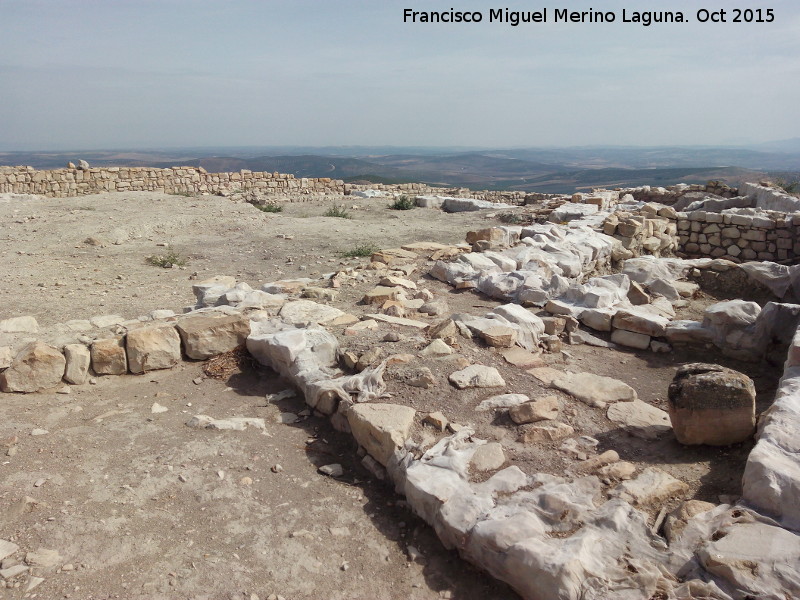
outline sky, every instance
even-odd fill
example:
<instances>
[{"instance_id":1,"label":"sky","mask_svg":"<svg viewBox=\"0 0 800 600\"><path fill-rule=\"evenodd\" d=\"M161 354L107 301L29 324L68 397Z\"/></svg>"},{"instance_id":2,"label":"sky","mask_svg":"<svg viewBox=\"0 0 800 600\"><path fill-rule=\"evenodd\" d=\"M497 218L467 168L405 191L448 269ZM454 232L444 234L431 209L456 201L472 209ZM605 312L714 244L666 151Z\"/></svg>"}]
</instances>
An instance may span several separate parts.
<instances>
[{"instance_id":1,"label":"sky","mask_svg":"<svg viewBox=\"0 0 800 600\"><path fill-rule=\"evenodd\" d=\"M680 0L564 2L469 0L213 0L0 0L0 151L185 147L189 146L356 145L503 147L599 145L711 145L746 144L800 137L800 1L751 2L775 10L773 23L733 23L732 9L726 9L726 23L699 23L696 10L718 6ZM404 8L419 11L481 11L482 23L403 23ZM490 9L505 8L524 11L548 10L548 23L512 25L488 22ZM690 22L643 25L622 22L622 12L655 10L681 12ZM553 23L555 9L586 10L615 13L615 23Z\"/></svg>"}]
</instances>

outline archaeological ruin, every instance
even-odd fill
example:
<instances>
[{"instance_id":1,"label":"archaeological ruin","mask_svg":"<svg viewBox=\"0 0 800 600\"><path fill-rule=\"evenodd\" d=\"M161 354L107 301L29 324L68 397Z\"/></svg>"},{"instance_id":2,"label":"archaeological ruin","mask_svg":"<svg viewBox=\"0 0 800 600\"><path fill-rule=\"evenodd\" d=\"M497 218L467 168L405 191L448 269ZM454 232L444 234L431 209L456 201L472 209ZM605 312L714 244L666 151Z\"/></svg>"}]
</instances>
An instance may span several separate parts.
<instances>
[{"instance_id":1,"label":"archaeological ruin","mask_svg":"<svg viewBox=\"0 0 800 600\"><path fill-rule=\"evenodd\" d=\"M324 273L256 280L224 272L192 277L193 306L169 306L144 314L82 314L52 326L40 327L41 315L0 310L0 402L30 394L51 394L115 378L147 380L150 373L244 352L267 377L281 379L307 414L326 418L330 428L350 437L361 471L373 486L386 486L433 529L444 547L508 585L525 600L787 599L800 597L800 198L764 182L602 190L566 195L436 188L421 184L354 185L331 179L299 179L279 173L208 173L200 168L90 168L86 165L50 171L0 166L0 197L23 204L33 197L62 198L65 203L100 193L154 192L279 205L336 201L384 207L396 196L411 198L419 211L480 214L487 226L460 232L460 244L413 238L395 247L377 247ZM26 557L36 550L6 539L0 540L1 576L9 589L43 590L54 574ZM264 419L242 414L203 414L184 407L186 428L224 433L265 428ZM332 457L323 474L340 477L342 468ZM6 429L0 438L28 433Z\"/></svg>"}]
</instances>

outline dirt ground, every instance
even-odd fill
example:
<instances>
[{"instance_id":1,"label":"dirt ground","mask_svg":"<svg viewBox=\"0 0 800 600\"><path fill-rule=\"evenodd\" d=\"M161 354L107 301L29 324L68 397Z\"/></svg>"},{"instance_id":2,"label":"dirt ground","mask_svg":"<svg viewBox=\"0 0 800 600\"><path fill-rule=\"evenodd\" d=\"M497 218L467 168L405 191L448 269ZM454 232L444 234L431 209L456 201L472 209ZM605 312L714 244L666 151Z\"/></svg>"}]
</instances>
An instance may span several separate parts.
<instances>
[{"instance_id":1,"label":"dirt ground","mask_svg":"<svg viewBox=\"0 0 800 600\"><path fill-rule=\"evenodd\" d=\"M201 363L184 363L177 369L138 376L98 378L97 385L72 386L70 394L1 395L0 440L18 436L13 455L2 457L0 492L0 539L12 540L24 551L53 548L61 555L53 566L34 569L45 581L27 596L43 598L264 598L280 593L286 600L324 598L517 598L513 592L442 548L433 534L387 486L376 483L358 463L353 443L319 418L304 415L299 398L272 403L265 396L287 387L269 370L244 371L224 381L205 378L197 385ZM215 275L230 275L255 287L282 278L313 277L364 262L339 256L365 242L386 248L414 241L462 242L466 231L498 224L491 213L445 214L437 210L390 211L386 200L346 198L285 204L281 214L263 213L251 205L222 198L134 193L0 203L0 319L33 314L44 329L68 320L113 313L132 318L164 307L177 311L194 303L191 282ZM452 422L474 425L480 437L503 442L509 461L530 472L562 473L575 459L553 447L517 444L516 427L504 413L475 413L474 406L496 393L554 394L525 371L507 364L497 352L464 338L455 350L470 362L498 367L506 382L506 389L456 391L445 380L456 368L451 360L427 361L439 384L428 390L407 386L399 375L401 367L390 367L386 377L393 402L411 405L421 413L440 409ZM739 495L742 468L751 443L719 449L681 447L670 435L653 442L632 437L607 420L604 413L556 392L564 410L560 419L641 467L657 466L689 483L692 497L718 502L720 495ZM565 346L566 353L543 355L543 365L616 377L635 387L641 399L665 410L667 387L680 363L709 360L708 352L657 354L580 346ZM388 326L355 337L336 332L343 350L364 351L378 344L390 330L400 334L399 342L381 344L386 354L419 352L428 342L423 334ZM500 303L470 292L457 292L425 275L425 261L410 278L448 302L450 312L484 313ZM264 417L267 431L195 431L184 424L193 415ZM778 372L775 367L714 360L748 373L755 380L761 408L772 400ZM378 278L365 270L363 281L342 288L333 305L358 315L374 310L356 303ZM170 250L187 259L186 267L165 269L147 264L146 258ZM341 462L345 474L337 480L317 473L317 466ZM335 202L349 210L351 219L320 216ZM25 587L0 589L0 598L23 598ZM433 429L418 424L415 438L437 437ZM300 415L297 423L281 424L280 412ZM154 401L168 411L151 413Z\"/></svg>"}]
</instances>

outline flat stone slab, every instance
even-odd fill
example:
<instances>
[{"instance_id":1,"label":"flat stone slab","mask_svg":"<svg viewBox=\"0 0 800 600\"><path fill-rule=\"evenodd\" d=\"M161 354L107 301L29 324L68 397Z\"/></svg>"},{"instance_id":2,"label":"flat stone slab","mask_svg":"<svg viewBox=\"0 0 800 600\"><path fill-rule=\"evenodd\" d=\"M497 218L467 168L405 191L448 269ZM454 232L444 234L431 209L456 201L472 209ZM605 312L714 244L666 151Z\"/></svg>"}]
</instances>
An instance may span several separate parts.
<instances>
[{"instance_id":1,"label":"flat stone slab","mask_svg":"<svg viewBox=\"0 0 800 600\"><path fill-rule=\"evenodd\" d=\"M565 373L560 377L553 379L551 386L567 393L590 406L604 408L607 404L617 402L628 402L638 398L635 390L623 382L612 378L586 373Z\"/></svg>"},{"instance_id":2,"label":"flat stone slab","mask_svg":"<svg viewBox=\"0 0 800 600\"><path fill-rule=\"evenodd\" d=\"M452 373L449 377L449 381L459 389L472 388L501 387L505 386L505 382L496 368L482 365L472 365L462 370Z\"/></svg>"},{"instance_id":3,"label":"flat stone slab","mask_svg":"<svg viewBox=\"0 0 800 600\"><path fill-rule=\"evenodd\" d=\"M282 319L293 324L304 323L312 323L323 324L343 316L344 312L336 308L308 300L297 300L285 303L279 314Z\"/></svg>"},{"instance_id":4,"label":"flat stone slab","mask_svg":"<svg viewBox=\"0 0 800 600\"><path fill-rule=\"evenodd\" d=\"M547 386L551 386L554 380L558 379L565 375L563 371L549 367L537 367L525 371L530 374L545 385Z\"/></svg>"},{"instance_id":5,"label":"flat stone slab","mask_svg":"<svg viewBox=\"0 0 800 600\"><path fill-rule=\"evenodd\" d=\"M371 314L365 315L366 318L393 324L421 329L427 328L430 324L425 322L401 317L397 317L376 313L378 314Z\"/></svg>"},{"instance_id":6,"label":"flat stone slab","mask_svg":"<svg viewBox=\"0 0 800 600\"><path fill-rule=\"evenodd\" d=\"M37 333L39 329L36 319L32 316L21 316L2 320L0 320L0 333Z\"/></svg>"},{"instance_id":7,"label":"flat stone slab","mask_svg":"<svg viewBox=\"0 0 800 600\"><path fill-rule=\"evenodd\" d=\"M530 402L530 398L526 395L522 394L501 394L485 399L474 409L479 412L488 411L497 408L509 408Z\"/></svg>"},{"instance_id":8,"label":"flat stone slab","mask_svg":"<svg viewBox=\"0 0 800 600\"><path fill-rule=\"evenodd\" d=\"M532 353L520 347L514 347L510 348L504 348L499 352L503 357L507 363L525 369L537 366L542 363L542 359L540 355Z\"/></svg>"},{"instance_id":9,"label":"flat stone slab","mask_svg":"<svg viewBox=\"0 0 800 600\"><path fill-rule=\"evenodd\" d=\"M608 409L607 414L608 419L626 429L631 435L644 439L655 439L668 433L671 429L670 421L668 413L636 398L631 402L620 402L612 404Z\"/></svg>"}]
</instances>

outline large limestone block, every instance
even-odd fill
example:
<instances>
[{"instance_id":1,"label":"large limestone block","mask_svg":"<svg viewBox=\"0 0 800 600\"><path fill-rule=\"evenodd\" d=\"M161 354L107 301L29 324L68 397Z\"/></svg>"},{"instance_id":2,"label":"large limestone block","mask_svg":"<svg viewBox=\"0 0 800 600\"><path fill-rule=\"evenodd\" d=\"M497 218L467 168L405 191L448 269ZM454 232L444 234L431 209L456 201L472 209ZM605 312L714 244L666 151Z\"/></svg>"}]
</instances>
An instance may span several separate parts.
<instances>
[{"instance_id":1,"label":"large limestone block","mask_svg":"<svg viewBox=\"0 0 800 600\"><path fill-rule=\"evenodd\" d=\"M558 417L560 406L556 396L546 396L535 400L511 407L509 411L509 415L514 423L519 424L524 424L547 420L552 420Z\"/></svg>"},{"instance_id":2,"label":"large limestone block","mask_svg":"<svg viewBox=\"0 0 800 600\"><path fill-rule=\"evenodd\" d=\"M89 348L82 344L69 344L64 347L64 353L66 360L66 367L64 376L64 380L69 383L79 385L85 383L91 362L91 354Z\"/></svg>"},{"instance_id":3,"label":"large limestone block","mask_svg":"<svg viewBox=\"0 0 800 600\"><path fill-rule=\"evenodd\" d=\"M544 321L538 316L528 310L517 304L505 304L495 308L492 312L519 327L520 331L519 339L518 343L530 351L538 346L539 338L544 334L545 326Z\"/></svg>"},{"instance_id":4,"label":"large limestone block","mask_svg":"<svg viewBox=\"0 0 800 600\"><path fill-rule=\"evenodd\" d=\"M616 329L612 332L611 341L614 343L624 346L642 350L646 349L650 346L651 338L649 335L634 332L623 329Z\"/></svg>"},{"instance_id":5,"label":"large limestone block","mask_svg":"<svg viewBox=\"0 0 800 600\"><path fill-rule=\"evenodd\" d=\"M671 322L666 328L666 339L671 343L682 343L699 344L711 342L713 338L713 332L698 322L689 320L677 320Z\"/></svg>"},{"instance_id":6,"label":"large limestone block","mask_svg":"<svg viewBox=\"0 0 800 600\"><path fill-rule=\"evenodd\" d=\"M181 320L176 326L184 347L184 351L189 358L203 360L229 351L244 343L250 332L250 324L248 319L241 315L230 315L221 317L195 316Z\"/></svg>"},{"instance_id":7,"label":"large limestone block","mask_svg":"<svg viewBox=\"0 0 800 600\"><path fill-rule=\"evenodd\" d=\"M683 444L729 445L748 439L755 432L755 389L752 380L744 374L718 365L702 363L690 363L679 368L668 390L670 419L678 441Z\"/></svg>"},{"instance_id":8,"label":"large limestone block","mask_svg":"<svg viewBox=\"0 0 800 600\"><path fill-rule=\"evenodd\" d=\"M669 319L653 314L635 309L619 310L614 316L612 324L614 328L621 329L649 336L658 337L664 336L666 332L666 328L669 323Z\"/></svg>"},{"instance_id":9,"label":"large limestone block","mask_svg":"<svg viewBox=\"0 0 800 600\"><path fill-rule=\"evenodd\" d=\"M358 404L351 407L347 413L347 419L353 435L358 442L372 457L385 466L395 451L403 446L410 433L416 411L409 407L392 404Z\"/></svg>"},{"instance_id":10,"label":"large limestone block","mask_svg":"<svg viewBox=\"0 0 800 600\"><path fill-rule=\"evenodd\" d=\"M10 367L0 374L0 390L7 392L18 392L29 393L54 386L60 383L64 372L66 361L62 353L51 346L40 341L34 341L23 347L14 358Z\"/></svg>"},{"instance_id":11,"label":"large limestone block","mask_svg":"<svg viewBox=\"0 0 800 600\"><path fill-rule=\"evenodd\" d=\"M127 372L127 359L122 337L101 339L93 341L91 348L91 360L92 368L97 375L119 375Z\"/></svg>"},{"instance_id":12,"label":"large limestone block","mask_svg":"<svg viewBox=\"0 0 800 600\"><path fill-rule=\"evenodd\" d=\"M584 310L580 316L580 321L586 326L597 331L612 331L612 320L616 312L614 308L594 308Z\"/></svg>"},{"instance_id":13,"label":"large limestone block","mask_svg":"<svg viewBox=\"0 0 800 600\"><path fill-rule=\"evenodd\" d=\"M128 363L128 367L131 373L142 373L154 370L170 368L178 364L181 358L181 349L180 336L174 327L170 326L147 327L130 331L126 337L126 344Z\"/></svg>"},{"instance_id":14,"label":"large limestone block","mask_svg":"<svg viewBox=\"0 0 800 600\"><path fill-rule=\"evenodd\" d=\"M419 256L414 252L409 250L404 250L401 248L392 248L390 249L383 249L373 254L371 258L371 262L379 262L391 266L402 263L415 261Z\"/></svg>"},{"instance_id":15,"label":"large limestone block","mask_svg":"<svg viewBox=\"0 0 800 600\"><path fill-rule=\"evenodd\" d=\"M633 388L621 381L612 378L586 373L564 373L552 381L551 386L563 391L591 406L604 408L608 403L634 401L637 397L637 393Z\"/></svg>"}]
</instances>

